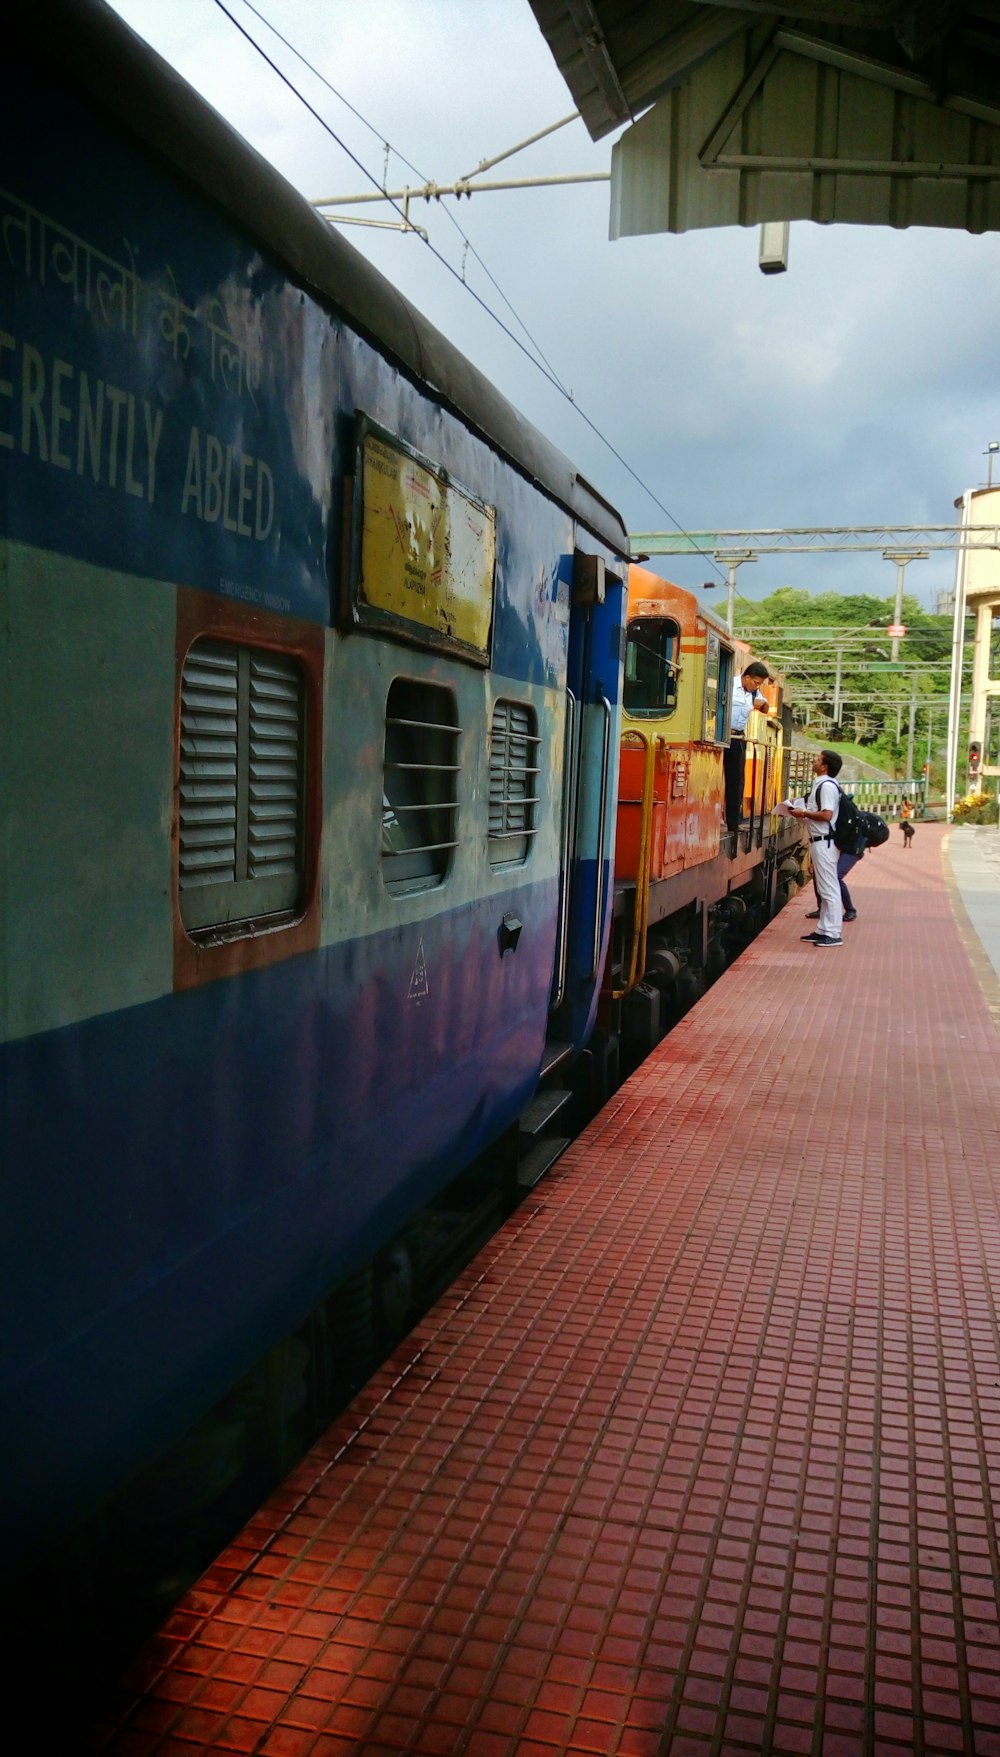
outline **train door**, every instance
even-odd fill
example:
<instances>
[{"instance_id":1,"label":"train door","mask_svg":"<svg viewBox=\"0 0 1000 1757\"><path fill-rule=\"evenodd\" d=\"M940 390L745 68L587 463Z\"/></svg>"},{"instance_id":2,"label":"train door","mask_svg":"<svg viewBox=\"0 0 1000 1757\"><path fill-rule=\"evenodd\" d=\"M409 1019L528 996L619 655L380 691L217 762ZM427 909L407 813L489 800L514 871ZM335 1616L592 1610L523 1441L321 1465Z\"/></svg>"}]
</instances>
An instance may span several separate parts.
<instances>
[{"instance_id":1,"label":"train door","mask_svg":"<svg viewBox=\"0 0 1000 1757\"><path fill-rule=\"evenodd\" d=\"M715 859L718 854L721 834L725 826L724 803L723 752L729 739L734 659L733 650L723 643L715 629L706 627L702 718L698 744L692 747L692 769L688 801L685 861L688 866Z\"/></svg>"},{"instance_id":2,"label":"train door","mask_svg":"<svg viewBox=\"0 0 1000 1757\"><path fill-rule=\"evenodd\" d=\"M689 753L688 744L678 742L681 665L681 626L675 616L652 613L654 606L648 602L628 620L623 688L623 714L627 732L639 732L638 748L629 749L626 733L620 767L619 836L624 818L629 819L631 864L624 866L619 848L615 855L616 876L637 873L643 826L643 797L650 761L653 766L649 861L649 873L657 880L682 867L685 841L685 805Z\"/></svg>"},{"instance_id":3,"label":"train door","mask_svg":"<svg viewBox=\"0 0 1000 1757\"><path fill-rule=\"evenodd\" d=\"M584 1045L593 1025L608 936L612 900L614 831L616 818L624 629L624 581L607 571L602 557L577 550L573 557L567 684L559 927L548 1039L577 1051Z\"/></svg>"}]
</instances>

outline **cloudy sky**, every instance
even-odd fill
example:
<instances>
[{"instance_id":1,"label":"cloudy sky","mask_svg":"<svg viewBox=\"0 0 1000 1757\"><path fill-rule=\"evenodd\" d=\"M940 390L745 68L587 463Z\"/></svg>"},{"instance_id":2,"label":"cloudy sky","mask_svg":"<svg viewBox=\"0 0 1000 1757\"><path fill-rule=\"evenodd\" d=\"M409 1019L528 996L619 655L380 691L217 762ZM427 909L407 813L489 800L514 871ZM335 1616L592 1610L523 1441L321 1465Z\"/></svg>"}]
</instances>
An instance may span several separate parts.
<instances>
[{"instance_id":1,"label":"cloudy sky","mask_svg":"<svg viewBox=\"0 0 1000 1757\"><path fill-rule=\"evenodd\" d=\"M1000 436L998 287L1000 238L918 230L793 226L788 274L764 277L757 268L757 231L738 229L608 241L608 187L599 184L492 194L415 209L434 246L460 274L465 248L456 220L497 284L491 284L469 250L464 273L478 295L523 337L506 299L596 432L526 358L416 236L350 227L344 233L619 507L632 531L668 528L668 519L602 441L601 434L685 529L954 522L954 497L985 480L985 445ZM325 129L240 34L215 0L114 0L117 10L308 198L361 193L371 186L345 147L381 182L387 141L389 188L426 180L448 183L567 114L573 104L524 0L257 0L224 2L321 115ZM813 591L893 593L897 570L878 555L763 558L738 581L748 598L791 584ZM579 120L486 175L520 177L609 170L612 140L593 145ZM927 604L953 584L954 557L946 553L909 568L906 587ZM268 19L371 125L373 134L279 42L261 19ZM713 569L696 558L661 564L670 576L692 586ZM393 219L385 206L346 210Z\"/></svg>"}]
</instances>

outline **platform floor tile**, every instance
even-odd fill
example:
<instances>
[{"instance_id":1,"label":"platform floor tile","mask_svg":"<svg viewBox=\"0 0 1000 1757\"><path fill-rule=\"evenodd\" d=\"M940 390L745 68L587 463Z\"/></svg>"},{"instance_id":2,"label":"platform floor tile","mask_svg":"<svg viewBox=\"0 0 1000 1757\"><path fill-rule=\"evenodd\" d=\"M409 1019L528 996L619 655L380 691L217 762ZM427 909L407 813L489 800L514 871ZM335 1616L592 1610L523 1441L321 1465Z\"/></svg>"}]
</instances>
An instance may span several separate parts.
<instances>
[{"instance_id":1,"label":"platform floor tile","mask_svg":"<svg viewBox=\"0 0 1000 1757\"><path fill-rule=\"evenodd\" d=\"M1000 1045L941 864L942 832L923 824L911 851L894 842L869 856L851 878L859 913L835 955L803 944L805 901L793 903L671 1035L210 1570L131 1669L94 1742L115 1757L187 1757L210 1750L276 1757L509 1757L753 1753L963 1753L1000 1757L1000 1104Z\"/></svg>"}]
</instances>

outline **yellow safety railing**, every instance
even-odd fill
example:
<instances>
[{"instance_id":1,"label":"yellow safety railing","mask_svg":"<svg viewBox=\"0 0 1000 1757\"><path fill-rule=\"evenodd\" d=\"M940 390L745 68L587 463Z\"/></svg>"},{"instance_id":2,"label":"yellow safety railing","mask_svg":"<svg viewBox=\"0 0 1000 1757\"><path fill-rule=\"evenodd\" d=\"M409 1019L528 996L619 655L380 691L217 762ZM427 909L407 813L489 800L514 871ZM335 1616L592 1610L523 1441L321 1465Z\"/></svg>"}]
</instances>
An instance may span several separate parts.
<instances>
[{"instance_id":1,"label":"yellow safety railing","mask_svg":"<svg viewBox=\"0 0 1000 1757\"><path fill-rule=\"evenodd\" d=\"M627 980L623 988L613 990L613 999L619 1000L632 990L645 974L652 844L653 807L655 772L655 746L646 733L631 729L622 735L622 743L634 748L637 741L644 750L643 783L641 801L640 830L630 964Z\"/></svg>"}]
</instances>

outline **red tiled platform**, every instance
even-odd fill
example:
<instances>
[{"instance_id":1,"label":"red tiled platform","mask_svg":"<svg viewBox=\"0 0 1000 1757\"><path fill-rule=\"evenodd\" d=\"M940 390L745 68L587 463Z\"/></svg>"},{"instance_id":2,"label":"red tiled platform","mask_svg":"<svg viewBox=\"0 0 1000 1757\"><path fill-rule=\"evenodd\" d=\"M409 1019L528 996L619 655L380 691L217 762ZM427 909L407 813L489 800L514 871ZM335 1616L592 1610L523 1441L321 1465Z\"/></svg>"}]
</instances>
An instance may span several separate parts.
<instances>
[{"instance_id":1,"label":"red tiled platform","mask_svg":"<svg viewBox=\"0 0 1000 1757\"><path fill-rule=\"evenodd\" d=\"M800 944L806 902L791 905L672 1035L192 1592L135 1669L103 1738L114 1757L190 1757L195 1751L267 1753L267 1757L387 1757L405 1752L490 1757L607 1753L1000 1753L997 1502L1000 1497L1000 1046L942 878L940 830L923 824L908 855L897 837L853 874L859 918L836 953Z\"/></svg>"}]
</instances>

